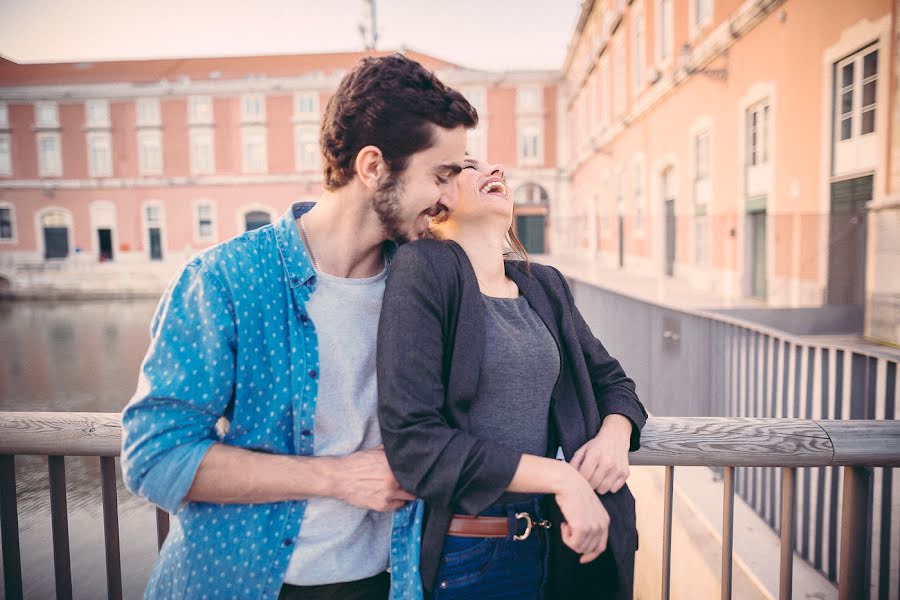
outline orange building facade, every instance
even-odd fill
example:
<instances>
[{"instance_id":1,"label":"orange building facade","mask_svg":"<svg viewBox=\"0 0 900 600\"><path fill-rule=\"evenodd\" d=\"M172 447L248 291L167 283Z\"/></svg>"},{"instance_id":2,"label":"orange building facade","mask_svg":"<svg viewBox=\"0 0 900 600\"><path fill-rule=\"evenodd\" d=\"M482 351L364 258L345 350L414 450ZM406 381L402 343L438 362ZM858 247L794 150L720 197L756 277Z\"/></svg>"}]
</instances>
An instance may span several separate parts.
<instances>
[{"instance_id":1,"label":"orange building facade","mask_svg":"<svg viewBox=\"0 0 900 600\"><path fill-rule=\"evenodd\" d=\"M818 306L828 304L863 304L867 289L867 211L890 194L890 122L895 57L891 0L828 1L812 0L589 0L585 2L564 65L566 144L559 153L570 177L571 193L553 199L553 251L595 259L610 267L683 280L694 287L738 300L753 297L771 306Z\"/></svg>"},{"instance_id":2,"label":"orange building facade","mask_svg":"<svg viewBox=\"0 0 900 600\"><path fill-rule=\"evenodd\" d=\"M26 65L0 59L0 267L52 262L63 263L182 261L196 251L272 221L294 201L318 198L322 190L322 173L318 142L321 116L340 79L366 54L340 54ZM482 118L478 129L469 132L469 152L504 164L517 200L516 219L520 234L531 252L548 251L548 211L553 197L564 193L565 177L558 165L558 72L487 72L471 70L415 52L406 52L470 99Z\"/></svg>"}]
</instances>

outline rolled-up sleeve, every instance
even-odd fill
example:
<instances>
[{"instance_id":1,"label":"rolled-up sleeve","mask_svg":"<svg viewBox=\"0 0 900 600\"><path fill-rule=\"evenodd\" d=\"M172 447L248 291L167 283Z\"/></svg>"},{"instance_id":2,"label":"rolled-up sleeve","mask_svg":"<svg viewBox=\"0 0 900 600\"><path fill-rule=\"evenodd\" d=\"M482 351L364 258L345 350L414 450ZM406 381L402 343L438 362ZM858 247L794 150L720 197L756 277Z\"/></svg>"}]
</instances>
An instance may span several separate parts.
<instances>
[{"instance_id":1,"label":"rolled-up sleeve","mask_svg":"<svg viewBox=\"0 0 900 600\"><path fill-rule=\"evenodd\" d=\"M377 375L379 395L379 418L386 455L398 481L404 489L431 503L446 507L458 508L470 514L477 514L498 500L512 480L521 458L521 453L491 441L477 438L449 423L444 413L445 391L443 372L445 361L445 337L449 337L446 293L428 259L413 243L402 247L392 262L379 325L377 360Z\"/></svg>"},{"instance_id":2,"label":"rolled-up sleeve","mask_svg":"<svg viewBox=\"0 0 900 600\"><path fill-rule=\"evenodd\" d=\"M619 361L612 357L602 344L594 335L575 305L574 298L564 276L555 267L554 270L560 279L571 309L578 338L587 366L601 419L611 414L619 414L628 418L632 423L632 433L630 441L630 452L640 449L640 434L648 416L644 407L638 398L634 381L627 376Z\"/></svg>"},{"instance_id":3,"label":"rolled-up sleeve","mask_svg":"<svg viewBox=\"0 0 900 600\"><path fill-rule=\"evenodd\" d=\"M151 341L140 371L137 390L122 414L123 442L121 458L124 480L128 489L171 513L177 512L183 503L206 451L219 440L215 427L218 420L224 413L234 393L236 340L234 309L228 293L215 276L207 271L198 260L186 266L170 285L160 302L151 324Z\"/></svg>"}]
</instances>

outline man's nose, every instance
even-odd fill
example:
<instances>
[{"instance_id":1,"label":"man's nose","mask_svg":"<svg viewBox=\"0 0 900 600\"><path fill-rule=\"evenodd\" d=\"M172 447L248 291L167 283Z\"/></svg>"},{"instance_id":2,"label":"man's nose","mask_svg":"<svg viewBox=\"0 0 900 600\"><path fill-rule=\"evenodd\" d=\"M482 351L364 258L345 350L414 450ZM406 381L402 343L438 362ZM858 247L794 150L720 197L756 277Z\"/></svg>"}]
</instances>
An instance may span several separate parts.
<instances>
[{"instance_id":1,"label":"man's nose","mask_svg":"<svg viewBox=\"0 0 900 600\"><path fill-rule=\"evenodd\" d=\"M441 196L440 201L446 209L452 212L455 210L457 203L457 186L454 181L453 185L447 186L447 188Z\"/></svg>"}]
</instances>

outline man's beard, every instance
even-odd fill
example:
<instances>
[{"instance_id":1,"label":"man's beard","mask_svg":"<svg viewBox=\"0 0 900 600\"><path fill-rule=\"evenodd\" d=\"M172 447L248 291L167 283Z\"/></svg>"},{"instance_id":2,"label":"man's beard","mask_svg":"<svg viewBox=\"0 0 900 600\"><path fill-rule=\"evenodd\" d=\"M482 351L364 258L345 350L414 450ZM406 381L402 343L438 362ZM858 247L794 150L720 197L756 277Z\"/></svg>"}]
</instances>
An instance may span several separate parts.
<instances>
[{"instance_id":1,"label":"man's beard","mask_svg":"<svg viewBox=\"0 0 900 600\"><path fill-rule=\"evenodd\" d=\"M409 233L404 231L402 219L400 202L404 188L401 174L391 174L387 176L386 180L380 183L373 196L373 207L381 223L386 237L400 244L409 241Z\"/></svg>"}]
</instances>

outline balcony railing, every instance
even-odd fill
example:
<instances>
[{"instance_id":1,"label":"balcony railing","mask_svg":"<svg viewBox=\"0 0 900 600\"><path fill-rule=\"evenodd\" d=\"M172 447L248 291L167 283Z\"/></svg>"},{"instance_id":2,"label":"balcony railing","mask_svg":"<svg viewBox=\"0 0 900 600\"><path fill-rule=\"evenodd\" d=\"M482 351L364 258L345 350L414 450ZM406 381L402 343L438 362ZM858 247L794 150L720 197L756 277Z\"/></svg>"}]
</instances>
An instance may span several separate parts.
<instances>
[{"instance_id":1,"label":"balcony railing","mask_svg":"<svg viewBox=\"0 0 900 600\"><path fill-rule=\"evenodd\" d=\"M651 417L642 434L642 449L631 456L632 465L666 466L661 598L668 599L671 567L672 512L675 466L706 466L724 468L721 598L732 598L732 578L734 475L736 467L782 467L780 600L792 598L795 473L798 467L836 467L844 470L838 581L840 600L869 597L865 589L871 467L900 467L900 421L783 419L700 417ZM48 456L54 569L57 598L72 598L72 585L66 499L65 456L100 456L108 598L122 598L122 588L118 525L115 460L119 454L121 438L120 417L115 413L66 413L0 412L0 532L2 539L5 597L11 600L23 598L14 461L17 455ZM157 509L157 537L160 547L168 532L168 514Z\"/></svg>"}]
</instances>

